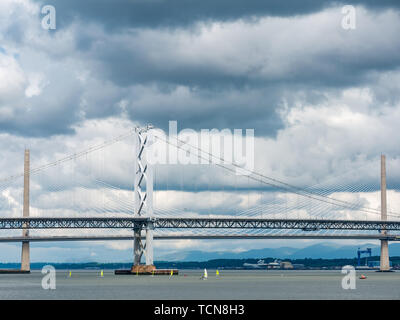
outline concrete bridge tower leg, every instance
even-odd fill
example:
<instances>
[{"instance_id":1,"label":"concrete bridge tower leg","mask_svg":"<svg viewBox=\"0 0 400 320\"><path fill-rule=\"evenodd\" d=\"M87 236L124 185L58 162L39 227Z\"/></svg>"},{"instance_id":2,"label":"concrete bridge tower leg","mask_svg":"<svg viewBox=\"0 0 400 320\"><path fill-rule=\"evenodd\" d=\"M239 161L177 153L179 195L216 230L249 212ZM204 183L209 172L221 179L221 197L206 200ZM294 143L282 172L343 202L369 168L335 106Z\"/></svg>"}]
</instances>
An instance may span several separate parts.
<instances>
[{"instance_id":1,"label":"concrete bridge tower leg","mask_svg":"<svg viewBox=\"0 0 400 320\"><path fill-rule=\"evenodd\" d=\"M152 266L154 265L153 258L153 229L152 224L146 228L146 266Z\"/></svg>"},{"instance_id":2,"label":"concrete bridge tower leg","mask_svg":"<svg viewBox=\"0 0 400 320\"><path fill-rule=\"evenodd\" d=\"M153 218L153 174L152 167L146 156L146 150L152 142L152 136L150 132L151 126L147 126L146 128L136 128L135 136L136 140L135 147L135 158L134 171L135 175L134 180L134 216L138 217ZM131 271L134 272L152 272L155 268L153 264L153 226L150 221L145 227L146 237L145 245L143 245L141 236L142 228L139 227L134 230L134 262ZM140 265L141 258L144 252L146 259L146 266Z\"/></svg>"},{"instance_id":3,"label":"concrete bridge tower leg","mask_svg":"<svg viewBox=\"0 0 400 320\"><path fill-rule=\"evenodd\" d=\"M387 218L387 207L386 186L386 171L385 156L381 154L381 220L386 222ZM380 266L380 271L389 271L390 269L389 257L388 244L388 240L381 240ZM386 236L388 231L382 228L381 234Z\"/></svg>"},{"instance_id":4,"label":"concrete bridge tower leg","mask_svg":"<svg viewBox=\"0 0 400 320\"><path fill-rule=\"evenodd\" d=\"M135 229L134 232L134 258L133 265L136 266L140 265L140 263L143 251L142 252L141 233L141 229Z\"/></svg>"},{"instance_id":5,"label":"concrete bridge tower leg","mask_svg":"<svg viewBox=\"0 0 400 320\"><path fill-rule=\"evenodd\" d=\"M147 162L147 172L146 189L147 213L147 217L152 218L154 217L153 208L153 169L152 165ZM154 266L153 257L153 223L150 222L146 228L146 248L145 252L146 258L146 266ZM152 135L148 135L149 141L152 144Z\"/></svg>"},{"instance_id":6,"label":"concrete bridge tower leg","mask_svg":"<svg viewBox=\"0 0 400 320\"><path fill-rule=\"evenodd\" d=\"M23 204L23 217L29 217L29 211L30 203L29 199L30 171L30 151L25 149L24 162L24 181ZM29 241L23 241L22 243L21 266L21 270L26 271L30 271L30 246ZM25 228L23 228L22 235L24 237L28 237L29 232L25 224Z\"/></svg>"}]
</instances>

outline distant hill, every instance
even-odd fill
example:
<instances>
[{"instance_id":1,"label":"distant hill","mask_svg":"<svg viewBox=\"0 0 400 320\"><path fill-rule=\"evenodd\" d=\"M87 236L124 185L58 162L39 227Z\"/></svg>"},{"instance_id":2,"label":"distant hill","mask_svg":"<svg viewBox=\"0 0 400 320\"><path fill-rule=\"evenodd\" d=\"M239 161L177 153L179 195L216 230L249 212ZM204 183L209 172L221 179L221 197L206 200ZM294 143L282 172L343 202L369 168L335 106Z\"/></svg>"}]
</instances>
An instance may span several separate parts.
<instances>
[{"instance_id":1,"label":"distant hill","mask_svg":"<svg viewBox=\"0 0 400 320\"><path fill-rule=\"evenodd\" d=\"M263 249L250 250L238 253L232 252L228 252L224 251L218 252L192 251L178 252L171 254L160 256L160 260L169 261L204 261L216 259L243 259L263 257L276 257L278 258L282 255L290 255L296 252L297 249L288 247L282 247L278 249L267 248Z\"/></svg>"},{"instance_id":2,"label":"distant hill","mask_svg":"<svg viewBox=\"0 0 400 320\"><path fill-rule=\"evenodd\" d=\"M353 258L357 256L357 251L358 247L364 249L368 247L372 248L372 256L380 256L380 247L374 244L365 244L361 246L353 245L338 246L337 244L325 243L321 243L302 248L283 247L277 248L268 248L238 252L228 252L224 251L218 252L194 251L183 251L158 257L159 260L168 261L206 261L216 259L253 259L270 257L282 259L298 259L311 258L316 259L320 258L327 259ZM393 243L389 245L389 250L390 256L400 256L400 244Z\"/></svg>"}]
</instances>

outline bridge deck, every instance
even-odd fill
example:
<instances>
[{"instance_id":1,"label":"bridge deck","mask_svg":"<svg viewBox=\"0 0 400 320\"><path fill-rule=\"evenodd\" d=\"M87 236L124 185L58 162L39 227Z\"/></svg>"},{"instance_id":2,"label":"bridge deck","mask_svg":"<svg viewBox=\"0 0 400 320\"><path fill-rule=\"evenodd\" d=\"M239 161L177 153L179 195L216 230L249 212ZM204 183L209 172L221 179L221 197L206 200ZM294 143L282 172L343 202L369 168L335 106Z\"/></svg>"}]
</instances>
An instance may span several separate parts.
<instances>
[{"instance_id":1,"label":"bridge deck","mask_svg":"<svg viewBox=\"0 0 400 320\"><path fill-rule=\"evenodd\" d=\"M218 229L300 229L304 231L333 230L374 230L376 231L387 230L400 231L400 221L379 221L357 220L327 220L323 219L319 220L275 219L247 218L204 218L200 217L192 218L135 218L131 217L127 218L91 218L89 217L77 218L28 217L30 218L0 218L0 229L51 229L70 228L74 229L87 228L95 229L100 228L117 228L140 229L151 227L158 229L189 229L200 228L205 229L209 228Z\"/></svg>"},{"instance_id":2,"label":"bridge deck","mask_svg":"<svg viewBox=\"0 0 400 320\"><path fill-rule=\"evenodd\" d=\"M320 235L298 234L260 235L233 234L229 235L197 235L184 234L180 235L154 235L154 239L160 240L193 239L225 239L229 240L236 239L246 240L255 239L359 239L382 240L387 240L396 241L400 240L400 236L390 235L383 236L378 234L352 234L344 235L326 234ZM19 242L26 241L35 242L78 241L103 241L107 240L111 241L122 240L134 240L134 236L30 236L28 237L0 237L0 242Z\"/></svg>"}]
</instances>

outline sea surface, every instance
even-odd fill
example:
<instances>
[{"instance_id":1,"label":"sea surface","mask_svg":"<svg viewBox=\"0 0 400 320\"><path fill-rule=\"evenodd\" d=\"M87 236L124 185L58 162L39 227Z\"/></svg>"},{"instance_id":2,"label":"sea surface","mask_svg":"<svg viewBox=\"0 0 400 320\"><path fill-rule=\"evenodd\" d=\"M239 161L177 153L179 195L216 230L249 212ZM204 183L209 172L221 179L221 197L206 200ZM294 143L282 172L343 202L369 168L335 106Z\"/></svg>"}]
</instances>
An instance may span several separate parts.
<instances>
[{"instance_id":1,"label":"sea surface","mask_svg":"<svg viewBox=\"0 0 400 320\"><path fill-rule=\"evenodd\" d=\"M38 270L28 274L10 275L0 274L0 300L7 299L137 299L151 300L164 299L170 300L187 299L234 299L335 299L400 299L400 272L382 273L370 271L357 271L356 288L346 290L342 289L342 280L345 275L339 270L335 271L294 271L264 270L236 271L220 270L220 276L216 276L215 270L208 270L208 280L200 280L203 270L180 270L179 275L171 276L154 276L114 275L113 270L105 270L102 278L99 270L73 270L70 278L68 270L56 271L56 289L43 290L42 285L43 274ZM362 273L368 277L363 280L359 279Z\"/></svg>"}]
</instances>

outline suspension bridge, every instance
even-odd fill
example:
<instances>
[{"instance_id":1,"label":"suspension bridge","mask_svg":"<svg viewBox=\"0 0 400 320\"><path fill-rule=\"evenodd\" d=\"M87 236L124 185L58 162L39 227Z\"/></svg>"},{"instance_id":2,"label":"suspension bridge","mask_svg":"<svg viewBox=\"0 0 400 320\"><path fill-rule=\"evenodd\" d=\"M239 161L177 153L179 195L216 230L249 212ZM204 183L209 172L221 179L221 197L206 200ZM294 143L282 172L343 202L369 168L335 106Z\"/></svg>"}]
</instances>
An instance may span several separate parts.
<instances>
[{"instance_id":1,"label":"suspension bridge","mask_svg":"<svg viewBox=\"0 0 400 320\"><path fill-rule=\"evenodd\" d=\"M30 271L30 242L57 241L133 240L133 272L154 270L153 257L153 240L202 239L372 239L381 241L380 271L390 270L388 247L388 241L400 240L400 215L387 209L386 162L385 156L381 156L380 186L373 186L368 182L358 191L346 185L317 186L302 188L253 171L241 178L247 180L247 188L241 181L240 190L232 187L232 181L236 180L234 164L229 165L219 156L186 143L166 141L172 147L196 154L200 158L217 158L216 167L224 173L218 175L214 170L212 175L225 178L230 174L230 180L215 186L202 180L189 171L188 178L194 184L188 188L194 193L209 196L210 212L203 209L173 208L168 187L172 190L172 194L187 207L203 200L188 200L181 180L181 192L178 187L177 176L185 174L183 169L175 170L168 167L157 176L156 166L151 164L146 156L146 150L157 138L152 135L150 126L143 128L136 128L128 133L45 164L30 168L30 150L25 150L24 173L11 176L0 180L0 228L5 234L0 238L0 242L22 242L21 270ZM108 161L103 157L96 165L90 156L125 141L132 136L134 140L133 156L129 163L112 165L110 173L100 179L98 175L107 167ZM365 198L359 196L356 200L343 198L344 193L375 195L380 192L380 206L365 205ZM213 209L214 193L230 202L236 203L240 210L225 208L223 204ZM129 143L117 152L109 151L110 157L127 156L131 144ZM132 172L132 186L121 183L111 183L116 175L126 180ZM23 178L22 203L18 201L19 183ZM160 194L160 207L154 206L154 197ZM267 195L254 195L263 188L268 187ZM247 192L248 209L243 209L243 203ZM50 203L64 203L63 207L52 207ZM59 235L58 230L68 230L69 235ZM120 234L119 231L131 230L132 234ZM158 178L160 190L153 190ZM81 174L80 164L89 174ZM108 233L100 235L95 231L100 229ZM22 230L22 235L15 235L14 230ZM32 207L31 195L36 202ZM80 235L75 234L73 230L80 230ZM31 177L35 179L31 190ZM143 254L145 258L145 264L141 264ZM69 168L59 169L69 163ZM82 230L88 230L87 234L82 234ZM173 177L167 175L171 170ZM250 202L256 202L251 208Z\"/></svg>"}]
</instances>

